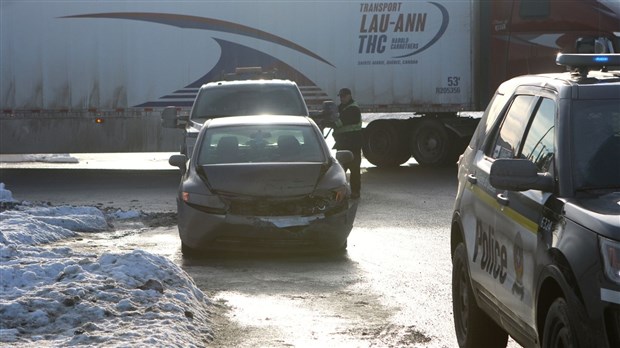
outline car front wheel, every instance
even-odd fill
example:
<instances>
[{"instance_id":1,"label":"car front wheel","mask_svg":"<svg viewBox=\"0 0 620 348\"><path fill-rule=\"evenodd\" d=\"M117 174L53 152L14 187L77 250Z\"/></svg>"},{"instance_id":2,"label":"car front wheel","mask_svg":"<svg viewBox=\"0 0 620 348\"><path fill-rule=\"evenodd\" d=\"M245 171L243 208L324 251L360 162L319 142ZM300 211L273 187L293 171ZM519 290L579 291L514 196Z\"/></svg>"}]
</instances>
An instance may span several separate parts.
<instances>
[{"instance_id":1,"label":"car front wheel","mask_svg":"<svg viewBox=\"0 0 620 348\"><path fill-rule=\"evenodd\" d=\"M564 298L557 298L552 304L546 316L543 334L543 347L556 348L560 347L565 348L577 347L578 345L569 317L569 308Z\"/></svg>"},{"instance_id":2,"label":"car front wheel","mask_svg":"<svg viewBox=\"0 0 620 348\"><path fill-rule=\"evenodd\" d=\"M453 257L452 285L453 311L455 329L458 343L460 348L495 347L506 347L508 338L508 334L485 314L477 305L475 300L467 267L467 254L464 244L460 243L456 248Z\"/></svg>"},{"instance_id":3,"label":"car front wheel","mask_svg":"<svg viewBox=\"0 0 620 348\"><path fill-rule=\"evenodd\" d=\"M190 257L195 257L199 256L199 252L195 249L190 247L184 243L182 243L181 246L181 250L183 257L187 257L192 258Z\"/></svg>"}]
</instances>

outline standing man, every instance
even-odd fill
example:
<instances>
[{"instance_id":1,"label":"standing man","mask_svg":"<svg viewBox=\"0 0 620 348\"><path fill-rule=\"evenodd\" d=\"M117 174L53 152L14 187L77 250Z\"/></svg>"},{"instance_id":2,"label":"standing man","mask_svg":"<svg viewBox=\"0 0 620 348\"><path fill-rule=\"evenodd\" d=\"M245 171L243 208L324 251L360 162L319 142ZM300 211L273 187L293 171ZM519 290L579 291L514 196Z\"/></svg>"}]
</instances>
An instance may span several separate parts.
<instances>
[{"instance_id":1,"label":"standing man","mask_svg":"<svg viewBox=\"0 0 620 348\"><path fill-rule=\"evenodd\" d=\"M363 141L361 112L359 107L353 99L350 88L342 88L339 92L340 103L338 107L339 117L334 123L333 134L335 141L335 148L338 150L348 150L352 152L354 156L354 160L344 165L345 171L350 170L350 181L352 193L352 198L356 199L360 197L361 183L361 174L360 170L361 160L361 150Z\"/></svg>"}]
</instances>

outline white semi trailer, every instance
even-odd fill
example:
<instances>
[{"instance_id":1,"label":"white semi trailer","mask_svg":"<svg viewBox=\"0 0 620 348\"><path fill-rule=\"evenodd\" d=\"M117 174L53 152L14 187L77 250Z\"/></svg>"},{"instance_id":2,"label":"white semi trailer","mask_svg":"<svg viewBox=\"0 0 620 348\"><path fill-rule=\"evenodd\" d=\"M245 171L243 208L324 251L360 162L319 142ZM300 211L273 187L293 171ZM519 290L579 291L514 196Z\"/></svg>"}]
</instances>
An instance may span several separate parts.
<instances>
[{"instance_id":1,"label":"white semi trailer","mask_svg":"<svg viewBox=\"0 0 620 348\"><path fill-rule=\"evenodd\" d=\"M560 51L591 50L619 51L620 7L615 1L578 0L500 1L261 1L137 1L77 0L5 1L0 2L0 153L178 151L183 133L160 126L160 113L166 106L175 106L181 113L189 111L199 87L241 67L262 67L298 84L310 109L318 110L323 101L334 99L339 88L350 87L364 112L383 115L365 127L364 157L378 166L400 165L412 156L421 164L438 164L452 161L470 137L478 119L456 116L461 111L482 111L498 83L509 77L524 73L555 70L553 56Z\"/></svg>"}]
</instances>

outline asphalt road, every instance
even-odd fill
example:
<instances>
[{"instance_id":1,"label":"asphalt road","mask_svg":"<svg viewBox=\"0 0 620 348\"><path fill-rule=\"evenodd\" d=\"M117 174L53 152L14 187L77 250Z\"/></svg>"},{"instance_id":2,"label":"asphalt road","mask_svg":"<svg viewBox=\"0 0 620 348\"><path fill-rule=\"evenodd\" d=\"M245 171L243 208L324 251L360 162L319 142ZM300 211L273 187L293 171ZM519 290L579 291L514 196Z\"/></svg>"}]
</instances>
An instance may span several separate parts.
<instances>
[{"instance_id":1,"label":"asphalt road","mask_svg":"<svg viewBox=\"0 0 620 348\"><path fill-rule=\"evenodd\" d=\"M174 200L178 177L177 172L160 170L140 171L39 169L0 169L0 181L5 183L16 199L49 202L53 204L95 205L104 208L136 209L151 213L152 218L143 226L117 226L117 232L63 242L72 247L103 251L129 250L138 248L166 255L185 269L216 305L212 321L216 337L211 347L456 347L452 316L449 234L450 218L456 186L456 168L426 168L411 163L394 169L384 170L369 166L362 171L362 196L346 255L275 256L267 255L220 255L206 259L190 260L182 258L174 220L175 205ZM511 340L508 347L519 347Z\"/></svg>"}]
</instances>

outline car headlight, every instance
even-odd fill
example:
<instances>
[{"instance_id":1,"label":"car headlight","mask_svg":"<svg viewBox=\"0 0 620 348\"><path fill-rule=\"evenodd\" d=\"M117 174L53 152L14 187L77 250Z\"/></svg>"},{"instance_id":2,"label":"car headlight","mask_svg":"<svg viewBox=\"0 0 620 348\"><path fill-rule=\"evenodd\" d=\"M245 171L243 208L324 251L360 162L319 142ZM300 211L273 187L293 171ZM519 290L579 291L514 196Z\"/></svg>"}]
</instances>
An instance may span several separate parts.
<instances>
[{"instance_id":1,"label":"car headlight","mask_svg":"<svg viewBox=\"0 0 620 348\"><path fill-rule=\"evenodd\" d=\"M214 195L207 195L190 192L183 191L181 194L181 198L185 203L194 208L208 213L217 214L225 214L227 207L218 196Z\"/></svg>"},{"instance_id":2,"label":"car headlight","mask_svg":"<svg viewBox=\"0 0 620 348\"><path fill-rule=\"evenodd\" d=\"M315 193L313 196L313 200L314 210L317 212L327 212L332 210L336 207L341 207L346 200L347 194L347 186L341 186L336 188Z\"/></svg>"},{"instance_id":3,"label":"car headlight","mask_svg":"<svg viewBox=\"0 0 620 348\"><path fill-rule=\"evenodd\" d=\"M618 284L620 284L620 242L608 239L603 237L599 237L599 242L604 263L604 269L605 273L609 279Z\"/></svg>"},{"instance_id":4,"label":"car headlight","mask_svg":"<svg viewBox=\"0 0 620 348\"><path fill-rule=\"evenodd\" d=\"M347 192L347 188L346 186L342 186L331 190L332 198L337 204L341 203L345 200Z\"/></svg>"}]
</instances>

